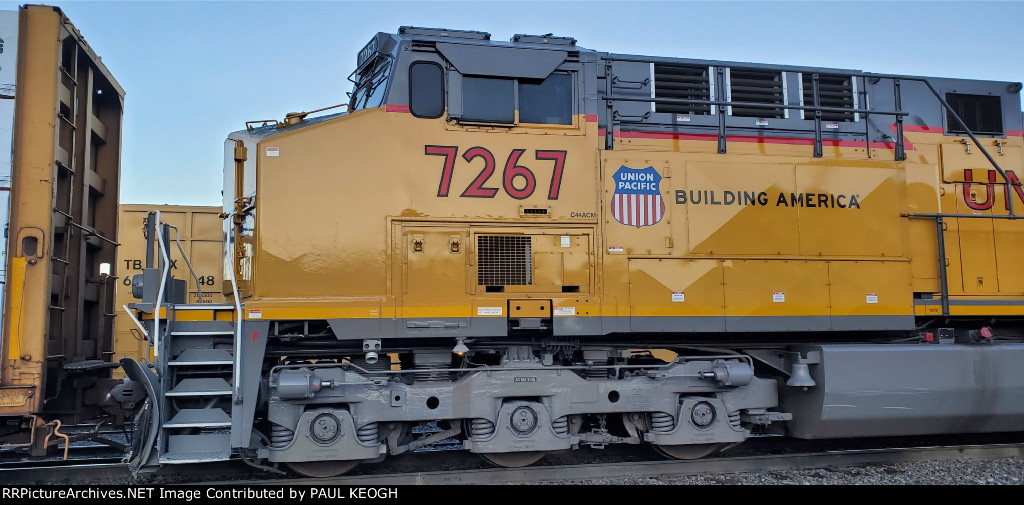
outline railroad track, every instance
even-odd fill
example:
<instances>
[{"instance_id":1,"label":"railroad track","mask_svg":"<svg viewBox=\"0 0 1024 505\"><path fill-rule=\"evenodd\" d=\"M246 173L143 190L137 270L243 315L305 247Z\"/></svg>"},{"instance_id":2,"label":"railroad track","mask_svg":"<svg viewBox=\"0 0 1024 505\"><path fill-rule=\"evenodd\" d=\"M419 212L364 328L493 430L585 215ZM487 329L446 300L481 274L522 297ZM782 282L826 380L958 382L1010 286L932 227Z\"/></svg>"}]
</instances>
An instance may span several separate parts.
<instances>
[{"instance_id":1,"label":"railroad track","mask_svg":"<svg viewBox=\"0 0 1024 505\"><path fill-rule=\"evenodd\" d=\"M301 478L287 480L288 485L303 485L367 486L424 484L428 485L451 484L469 485L552 482L692 475L711 473L716 474L864 465L931 460L964 459L982 460L1024 456L1024 444L999 444L878 449L861 449L798 454L708 458L684 461L666 460L654 461L603 463L583 465L555 465L518 468L492 468L469 472L463 470L401 473L397 474L346 476L324 479ZM232 482L244 485L267 484L266 480Z\"/></svg>"},{"instance_id":2,"label":"railroad track","mask_svg":"<svg viewBox=\"0 0 1024 505\"><path fill-rule=\"evenodd\" d=\"M446 484L476 485L514 483L530 483L682 476L704 474L722 474L899 463L904 462L950 460L990 460L1024 456L1024 443L1009 443L923 446L888 448L857 448L783 454L762 454L710 457L697 460L616 461L581 464L550 464L519 468L500 468L464 467L440 471L394 471L386 466L367 466L364 473L323 479L283 477L257 472L237 461L182 467L166 467L158 473L143 476L138 480L133 479L122 463L96 459L69 465L50 465L0 468L0 483L9 484L77 483L144 484L245 485L381 486L385 485ZM430 456L412 456L426 463L423 467L438 468L430 461ZM472 462L476 458L461 458Z\"/></svg>"}]
</instances>

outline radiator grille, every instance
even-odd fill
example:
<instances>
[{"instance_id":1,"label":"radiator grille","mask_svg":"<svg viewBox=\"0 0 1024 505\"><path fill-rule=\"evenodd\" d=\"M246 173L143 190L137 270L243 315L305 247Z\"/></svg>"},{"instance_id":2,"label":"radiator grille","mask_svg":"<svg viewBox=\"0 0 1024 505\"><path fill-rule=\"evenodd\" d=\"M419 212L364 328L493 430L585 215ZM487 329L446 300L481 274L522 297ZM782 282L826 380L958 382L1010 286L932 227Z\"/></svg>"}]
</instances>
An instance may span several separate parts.
<instances>
[{"instance_id":1,"label":"radiator grille","mask_svg":"<svg viewBox=\"0 0 1024 505\"><path fill-rule=\"evenodd\" d=\"M1003 124L1001 114L1001 102L999 96L979 95L952 93L946 93L946 99L951 107L973 133L980 134L1003 135ZM955 120L952 115L947 112L947 130L951 133L966 133Z\"/></svg>"},{"instance_id":2,"label":"radiator grille","mask_svg":"<svg viewBox=\"0 0 1024 505\"><path fill-rule=\"evenodd\" d=\"M772 71L748 70L730 69L730 94L732 102L740 102L764 104L783 104L783 86L781 73ZM732 106L732 116L766 118L784 118L784 112L782 108L749 108Z\"/></svg>"},{"instance_id":3,"label":"radiator grille","mask_svg":"<svg viewBox=\"0 0 1024 505\"><path fill-rule=\"evenodd\" d=\"M819 75L819 105L823 107L846 108L854 109L854 101L851 76ZM813 91L813 78L811 73L804 73L802 77L803 95L803 105L808 106L814 106ZM853 121L854 117L852 112L822 112L821 119L825 121ZM804 119L814 119L814 111L804 111Z\"/></svg>"},{"instance_id":4,"label":"radiator grille","mask_svg":"<svg viewBox=\"0 0 1024 505\"><path fill-rule=\"evenodd\" d=\"M662 98L696 100L710 100L710 89L709 68L697 66L654 64L654 81L657 98ZM674 113L694 115L705 115L710 114L710 106L706 104L655 104L655 112L666 113Z\"/></svg>"},{"instance_id":5,"label":"radiator grille","mask_svg":"<svg viewBox=\"0 0 1024 505\"><path fill-rule=\"evenodd\" d=\"M531 237L519 235L482 235L477 237L477 255L478 285L487 286L532 285L532 244Z\"/></svg>"}]
</instances>

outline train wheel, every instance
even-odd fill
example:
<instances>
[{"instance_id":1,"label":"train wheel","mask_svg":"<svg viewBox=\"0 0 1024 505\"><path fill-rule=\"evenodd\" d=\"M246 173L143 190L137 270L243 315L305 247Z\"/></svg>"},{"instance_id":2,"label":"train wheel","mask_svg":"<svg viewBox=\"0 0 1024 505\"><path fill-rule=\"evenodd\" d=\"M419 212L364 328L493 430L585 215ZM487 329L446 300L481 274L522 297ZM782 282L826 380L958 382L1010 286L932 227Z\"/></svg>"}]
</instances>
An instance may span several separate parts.
<instances>
[{"instance_id":1,"label":"train wheel","mask_svg":"<svg viewBox=\"0 0 1024 505\"><path fill-rule=\"evenodd\" d=\"M285 463L291 470L303 476L317 478L325 478L339 476L351 470L359 464L360 460L337 460L333 461L319 461L297 462Z\"/></svg>"},{"instance_id":2,"label":"train wheel","mask_svg":"<svg viewBox=\"0 0 1024 505\"><path fill-rule=\"evenodd\" d=\"M720 448L722 444L712 443L708 444L663 445L652 445L655 451L664 456L671 459L686 460L698 459L708 455L714 452Z\"/></svg>"},{"instance_id":3,"label":"train wheel","mask_svg":"<svg viewBox=\"0 0 1024 505\"><path fill-rule=\"evenodd\" d=\"M545 451L527 451L525 452L489 453L481 453L480 455L487 461L496 466L510 468L525 467L537 462L545 455Z\"/></svg>"}]
</instances>

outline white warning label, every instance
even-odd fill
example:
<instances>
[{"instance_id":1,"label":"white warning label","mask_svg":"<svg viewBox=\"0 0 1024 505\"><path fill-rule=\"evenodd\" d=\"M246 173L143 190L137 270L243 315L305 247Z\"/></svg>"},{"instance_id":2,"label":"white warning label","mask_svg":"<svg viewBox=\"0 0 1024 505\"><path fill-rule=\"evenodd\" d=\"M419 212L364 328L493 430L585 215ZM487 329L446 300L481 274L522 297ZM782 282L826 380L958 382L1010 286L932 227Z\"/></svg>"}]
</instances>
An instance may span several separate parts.
<instances>
[{"instance_id":1,"label":"white warning label","mask_svg":"<svg viewBox=\"0 0 1024 505\"><path fill-rule=\"evenodd\" d=\"M871 304L877 304L878 302L878 297L877 293L867 293L866 296L866 303Z\"/></svg>"},{"instance_id":2,"label":"white warning label","mask_svg":"<svg viewBox=\"0 0 1024 505\"><path fill-rule=\"evenodd\" d=\"M783 292L773 292L772 295L772 299L773 303L780 303L785 302L785 293Z\"/></svg>"},{"instance_id":3,"label":"white warning label","mask_svg":"<svg viewBox=\"0 0 1024 505\"><path fill-rule=\"evenodd\" d=\"M502 312L502 307L478 307L477 312L478 316L498 316L502 315L503 311Z\"/></svg>"},{"instance_id":4,"label":"white warning label","mask_svg":"<svg viewBox=\"0 0 1024 505\"><path fill-rule=\"evenodd\" d=\"M559 316L572 316L576 314L576 307L554 307L554 315Z\"/></svg>"},{"instance_id":5,"label":"white warning label","mask_svg":"<svg viewBox=\"0 0 1024 505\"><path fill-rule=\"evenodd\" d=\"M673 302L685 302L685 296L684 292L673 292L671 296L672 303Z\"/></svg>"}]
</instances>

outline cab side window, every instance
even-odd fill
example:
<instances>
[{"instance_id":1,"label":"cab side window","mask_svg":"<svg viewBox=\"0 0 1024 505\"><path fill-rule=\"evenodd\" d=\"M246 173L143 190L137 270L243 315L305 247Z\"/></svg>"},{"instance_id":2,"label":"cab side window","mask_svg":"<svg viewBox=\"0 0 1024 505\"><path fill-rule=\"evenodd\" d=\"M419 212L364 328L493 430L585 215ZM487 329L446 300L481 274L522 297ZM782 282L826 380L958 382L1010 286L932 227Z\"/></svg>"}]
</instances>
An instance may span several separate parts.
<instances>
[{"instance_id":1,"label":"cab side window","mask_svg":"<svg viewBox=\"0 0 1024 505\"><path fill-rule=\"evenodd\" d=\"M444 95L444 72L440 65L430 62L415 62L409 68L409 101L410 111L415 117L426 118L439 118L444 112L445 108Z\"/></svg>"},{"instance_id":2,"label":"cab side window","mask_svg":"<svg viewBox=\"0 0 1024 505\"><path fill-rule=\"evenodd\" d=\"M462 77L462 121L504 124L550 124L573 125L573 78L571 74L555 73L544 79L536 79L466 76Z\"/></svg>"},{"instance_id":3,"label":"cab side window","mask_svg":"<svg viewBox=\"0 0 1024 505\"><path fill-rule=\"evenodd\" d=\"M567 125L572 124L572 76L567 74L552 74L545 79L537 81L519 80L519 121L523 123L559 124Z\"/></svg>"},{"instance_id":4,"label":"cab side window","mask_svg":"<svg viewBox=\"0 0 1024 505\"><path fill-rule=\"evenodd\" d=\"M472 77L467 76L462 79L463 96L463 120L467 121L511 124L515 122L515 104L514 100L515 84L515 79L500 78Z\"/></svg>"}]
</instances>

